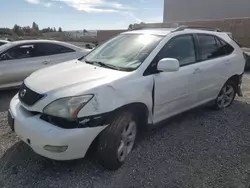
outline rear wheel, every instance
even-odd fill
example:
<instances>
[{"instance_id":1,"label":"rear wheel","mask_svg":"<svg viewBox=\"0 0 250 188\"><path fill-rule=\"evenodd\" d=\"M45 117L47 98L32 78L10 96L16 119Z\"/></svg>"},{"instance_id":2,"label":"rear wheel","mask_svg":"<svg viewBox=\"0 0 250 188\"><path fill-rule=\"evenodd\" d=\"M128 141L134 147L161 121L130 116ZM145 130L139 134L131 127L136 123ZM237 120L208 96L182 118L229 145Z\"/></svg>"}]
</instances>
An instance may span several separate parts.
<instances>
[{"instance_id":1,"label":"rear wheel","mask_svg":"<svg viewBox=\"0 0 250 188\"><path fill-rule=\"evenodd\" d=\"M217 109L221 109L226 108L230 106L234 100L236 95L236 84L232 81L229 80L223 87L220 92L218 96L214 102L214 107Z\"/></svg>"},{"instance_id":2,"label":"rear wheel","mask_svg":"<svg viewBox=\"0 0 250 188\"><path fill-rule=\"evenodd\" d=\"M103 131L100 136L99 141L98 147L98 151L100 162L104 167L110 170L116 170L122 165L133 148L135 141L137 133L137 122L132 113L130 112L121 112L115 117L114 118L110 126Z\"/></svg>"}]
</instances>

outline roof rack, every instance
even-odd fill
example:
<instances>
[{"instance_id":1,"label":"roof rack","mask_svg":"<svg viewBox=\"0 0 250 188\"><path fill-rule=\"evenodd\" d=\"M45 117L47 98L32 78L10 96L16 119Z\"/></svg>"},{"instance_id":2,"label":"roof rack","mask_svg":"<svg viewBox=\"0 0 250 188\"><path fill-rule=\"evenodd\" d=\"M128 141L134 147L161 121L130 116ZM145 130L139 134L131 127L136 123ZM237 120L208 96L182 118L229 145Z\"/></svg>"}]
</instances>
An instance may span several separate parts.
<instances>
[{"instance_id":1,"label":"roof rack","mask_svg":"<svg viewBox=\"0 0 250 188\"><path fill-rule=\"evenodd\" d=\"M186 29L197 29L206 30L210 31L221 32L221 30L217 28L210 27L196 26L182 26L178 27L174 30L172 32L182 31Z\"/></svg>"}]
</instances>

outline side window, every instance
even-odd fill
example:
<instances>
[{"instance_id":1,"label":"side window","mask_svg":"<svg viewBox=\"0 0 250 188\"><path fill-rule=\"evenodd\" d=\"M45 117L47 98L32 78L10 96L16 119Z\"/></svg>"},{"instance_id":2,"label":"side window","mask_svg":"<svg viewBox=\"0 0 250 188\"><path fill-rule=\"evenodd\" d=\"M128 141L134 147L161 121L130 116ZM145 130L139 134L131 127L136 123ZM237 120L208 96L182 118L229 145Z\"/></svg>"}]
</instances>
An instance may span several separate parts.
<instances>
[{"instance_id":1,"label":"side window","mask_svg":"<svg viewBox=\"0 0 250 188\"><path fill-rule=\"evenodd\" d=\"M218 39L226 52L226 56L227 55L231 54L234 50L234 49L231 45L220 39Z\"/></svg>"},{"instance_id":2,"label":"side window","mask_svg":"<svg viewBox=\"0 0 250 188\"><path fill-rule=\"evenodd\" d=\"M220 56L224 54L221 54L215 37L210 35L206 35L198 34L199 46L200 48L201 58L203 61L215 58Z\"/></svg>"},{"instance_id":3,"label":"side window","mask_svg":"<svg viewBox=\"0 0 250 188\"><path fill-rule=\"evenodd\" d=\"M66 53L70 52L74 52L74 50L70 48L63 46L55 44L49 43L40 43L36 45L37 51L38 54L45 55L52 55Z\"/></svg>"},{"instance_id":4,"label":"side window","mask_svg":"<svg viewBox=\"0 0 250 188\"><path fill-rule=\"evenodd\" d=\"M215 36L210 35L206 35L198 34L199 46L200 46L201 60L203 60L203 61L219 57L231 54L234 50L234 48L230 45L224 41Z\"/></svg>"},{"instance_id":5,"label":"side window","mask_svg":"<svg viewBox=\"0 0 250 188\"><path fill-rule=\"evenodd\" d=\"M162 49L157 56L157 59L158 61L164 58L173 58L177 59L180 63L180 66L183 66L197 62L196 61L196 54L195 49L194 40L192 35L180 35L182 36L178 36L170 40Z\"/></svg>"},{"instance_id":6,"label":"side window","mask_svg":"<svg viewBox=\"0 0 250 188\"><path fill-rule=\"evenodd\" d=\"M8 50L4 53L1 56L1 60L11 60L18 59L29 58L34 56L34 45L30 44L32 45L22 45L15 47L12 48Z\"/></svg>"},{"instance_id":7,"label":"side window","mask_svg":"<svg viewBox=\"0 0 250 188\"><path fill-rule=\"evenodd\" d=\"M219 40L216 36L215 38L217 45L218 49L215 55L216 56L218 57L227 55L227 52L224 46L220 40L220 38Z\"/></svg>"}]
</instances>

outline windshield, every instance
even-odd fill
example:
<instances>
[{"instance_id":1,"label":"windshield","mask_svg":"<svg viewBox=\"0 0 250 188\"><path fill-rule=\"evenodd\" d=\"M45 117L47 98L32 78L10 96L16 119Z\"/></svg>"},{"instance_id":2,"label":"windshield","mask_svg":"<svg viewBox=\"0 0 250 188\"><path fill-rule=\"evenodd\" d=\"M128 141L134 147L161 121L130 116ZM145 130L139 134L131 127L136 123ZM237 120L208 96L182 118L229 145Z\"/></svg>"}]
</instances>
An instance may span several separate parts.
<instances>
[{"instance_id":1,"label":"windshield","mask_svg":"<svg viewBox=\"0 0 250 188\"><path fill-rule=\"evenodd\" d=\"M160 36L140 34L122 34L110 40L99 47L92 52L84 59L86 63L98 63L108 68L111 68L123 71L132 71L138 68L144 61L157 45L161 41L162 37Z\"/></svg>"}]
</instances>

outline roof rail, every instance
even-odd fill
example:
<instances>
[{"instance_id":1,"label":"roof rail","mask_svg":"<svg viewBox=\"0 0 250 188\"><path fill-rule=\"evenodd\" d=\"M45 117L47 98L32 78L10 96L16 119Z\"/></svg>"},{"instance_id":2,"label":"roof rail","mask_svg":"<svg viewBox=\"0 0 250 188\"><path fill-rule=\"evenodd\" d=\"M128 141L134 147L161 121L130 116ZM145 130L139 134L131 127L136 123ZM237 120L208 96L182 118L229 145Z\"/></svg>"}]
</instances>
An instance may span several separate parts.
<instances>
[{"instance_id":1,"label":"roof rail","mask_svg":"<svg viewBox=\"0 0 250 188\"><path fill-rule=\"evenodd\" d=\"M178 27L174 30L172 32L182 31L186 29L197 29L206 30L210 31L221 32L221 30L217 28L210 27L196 26L182 26Z\"/></svg>"}]
</instances>

